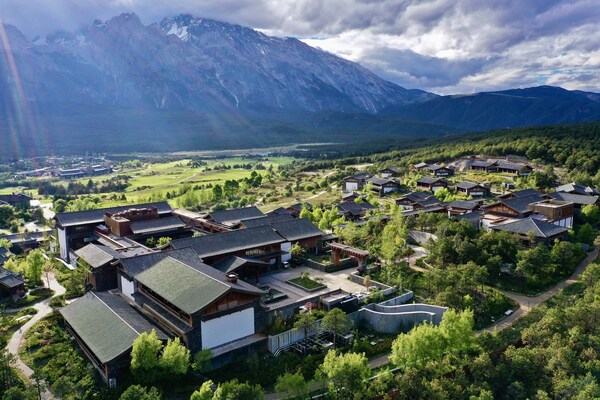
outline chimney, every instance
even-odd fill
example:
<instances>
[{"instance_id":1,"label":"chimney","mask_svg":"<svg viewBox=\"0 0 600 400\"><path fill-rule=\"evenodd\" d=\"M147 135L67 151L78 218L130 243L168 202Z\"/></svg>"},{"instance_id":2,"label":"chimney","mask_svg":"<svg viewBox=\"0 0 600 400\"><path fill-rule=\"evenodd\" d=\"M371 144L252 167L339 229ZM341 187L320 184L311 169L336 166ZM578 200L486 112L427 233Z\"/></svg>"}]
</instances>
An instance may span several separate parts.
<instances>
[{"instance_id":1,"label":"chimney","mask_svg":"<svg viewBox=\"0 0 600 400\"><path fill-rule=\"evenodd\" d=\"M227 273L226 276L227 281L231 283L236 283L238 279L238 275L237 274L232 272L233 273Z\"/></svg>"}]
</instances>

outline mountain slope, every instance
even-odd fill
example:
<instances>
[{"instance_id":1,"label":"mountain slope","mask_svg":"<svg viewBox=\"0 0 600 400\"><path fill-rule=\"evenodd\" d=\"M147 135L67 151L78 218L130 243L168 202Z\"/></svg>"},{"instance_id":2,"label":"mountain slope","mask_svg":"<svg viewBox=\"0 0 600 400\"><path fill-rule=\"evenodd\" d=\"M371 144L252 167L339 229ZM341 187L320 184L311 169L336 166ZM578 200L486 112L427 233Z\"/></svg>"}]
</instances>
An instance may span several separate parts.
<instances>
[{"instance_id":1,"label":"mountain slope","mask_svg":"<svg viewBox=\"0 0 600 400\"><path fill-rule=\"evenodd\" d=\"M359 65L313 48L295 39L270 37L249 28L183 15L145 27L135 14L123 14L103 23L99 21L75 33L59 32L48 36L45 43L30 43L13 27L9 27L11 46L24 90L29 101L40 103L68 103L74 100L79 103L141 108L201 111L263 110L296 111L330 111L375 113L386 107L426 100L435 96L422 91L405 89L379 78ZM8 68L5 64L4 79Z\"/></svg>"},{"instance_id":2,"label":"mountain slope","mask_svg":"<svg viewBox=\"0 0 600 400\"><path fill-rule=\"evenodd\" d=\"M403 107L395 107L386 111L395 115L412 118L440 125L469 130L483 130L514 127L559 124L600 120L600 108L599 95L595 93L570 91L557 87L542 86L530 88L493 92L485 92L468 95L455 95L438 97L427 102Z\"/></svg>"}]
</instances>

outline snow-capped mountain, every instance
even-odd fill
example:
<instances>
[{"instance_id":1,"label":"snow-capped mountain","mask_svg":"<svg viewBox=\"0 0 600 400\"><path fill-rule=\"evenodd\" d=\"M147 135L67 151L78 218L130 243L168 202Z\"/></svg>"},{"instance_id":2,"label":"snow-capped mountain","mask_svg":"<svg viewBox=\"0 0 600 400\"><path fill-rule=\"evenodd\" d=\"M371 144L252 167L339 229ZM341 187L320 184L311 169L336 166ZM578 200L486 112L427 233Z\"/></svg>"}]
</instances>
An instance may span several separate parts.
<instances>
[{"instance_id":1,"label":"snow-capped mountain","mask_svg":"<svg viewBox=\"0 0 600 400\"><path fill-rule=\"evenodd\" d=\"M136 15L128 13L117 16L105 22L97 21L77 32L55 32L44 40L28 41L15 27L7 27L12 51L27 100L43 104L80 104L174 110L232 110L327 111L376 113L385 108L428 100L435 96L419 90L407 90L378 77L359 65L311 47L296 39L270 37L249 28L185 15L165 19L159 23L144 26ZM9 82L11 69L0 59L0 81Z\"/></svg>"}]
</instances>

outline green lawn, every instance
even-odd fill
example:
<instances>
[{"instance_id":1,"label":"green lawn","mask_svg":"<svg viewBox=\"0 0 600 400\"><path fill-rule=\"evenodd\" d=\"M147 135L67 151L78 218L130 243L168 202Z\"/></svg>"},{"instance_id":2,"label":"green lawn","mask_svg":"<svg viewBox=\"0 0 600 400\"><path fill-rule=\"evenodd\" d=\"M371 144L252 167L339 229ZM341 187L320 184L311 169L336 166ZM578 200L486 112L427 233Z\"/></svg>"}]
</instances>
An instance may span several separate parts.
<instances>
[{"instance_id":1,"label":"green lawn","mask_svg":"<svg viewBox=\"0 0 600 400\"><path fill-rule=\"evenodd\" d=\"M307 290L313 290L319 288L325 287L326 286L317 281L307 277L297 277L299 278L294 278L289 280L288 282L290 282L302 287Z\"/></svg>"}]
</instances>

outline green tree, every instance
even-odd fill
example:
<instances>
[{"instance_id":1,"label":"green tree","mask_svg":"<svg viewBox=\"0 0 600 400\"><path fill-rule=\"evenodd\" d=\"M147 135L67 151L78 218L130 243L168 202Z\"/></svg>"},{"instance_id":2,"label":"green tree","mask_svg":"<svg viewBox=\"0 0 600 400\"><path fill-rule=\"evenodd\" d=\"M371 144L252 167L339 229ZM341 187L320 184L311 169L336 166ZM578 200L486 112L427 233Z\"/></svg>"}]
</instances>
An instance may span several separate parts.
<instances>
[{"instance_id":1,"label":"green tree","mask_svg":"<svg viewBox=\"0 0 600 400\"><path fill-rule=\"evenodd\" d=\"M297 328L302 329L304 333L305 337L308 336L308 329L312 326L313 326L316 321L316 317L312 313L309 312L298 314L296 316L296 320L293 327Z\"/></svg>"},{"instance_id":2,"label":"green tree","mask_svg":"<svg viewBox=\"0 0 600 400\"><path fill-rule=\"evenodd\" d=\"M160 237L157 242L157 247L160 247L168 245L172 240L172 238L168 237Z\"/></svg>"},{"instance_id":3,"label":"green tree","mask_svg":"<svg viewBox=\"0 0 600 400\"><path fill-rule=\"evenodd\" d=\"M5 204L1 205L0 206L0 228L6 228L8 227L10 222L15 216L15 212L12 206Z\"/></svg>"},{"instance_id":4,"label":"green tree","mask_svg":"<svg viewBox=\"0 0 600 400\"><path fill-rule=\"evenodd\" d=\"M336 346L337 336L345 334L350 331L353 326L353 321L348 317L344 311L338 308L334 308L334 309L328 312L323 318L321 325L321 329L328 331L332 333L334 337L334 347Z\"/></svg>"},{"instance_id":5,"label":"green tree","mask_svg":"<svg viewBox=\"0 0 600 400\"><path fill-rule=\"evenodd\" d=\"M118 400L160 400L163 398L157 388L153 387L149 388L138 385L132 385L127 388L121 395Z\"/></svg>"},{"instance_id":6,"label":"green tree","mask_svg":"<svg viewBox=\"0 0 600 400\"><path fill-rule=\"evenodd\" d=\"M213 356L211 349L205 349L196 353L194 357L194 361L192 367L195 371L200 372L204 372L209 370Z\"/></svg>"},{"instance_id":7,"label":"green tree","mask_svg":"<svg viewBox=\"0 0 600 400\"><path fill-rule=\"evenodd\" d=\"M287 373L278 377L275 387L275 391L285 393L287 399L305 399L309 391L309 387L303 376L300 372L298 372L293 374Z\"/></svg>"},{"instance_id":8,"label":"green tree","mask_svg":"<svg viewBox=\"0 0 600 400\"><path fill-rule=\"evenodd\" d=\"M26 258L26 275L30 282L37 285L42 283L42 270L45 260L42 251L37 249L29 252Z\"/></svg>"},{"instance_id":9,"label":"green tree","mask_svg":"<svg viewBox=\"0 0 600 400\"><path fill-rule=\"evenodd\" d=\"M178 337L173 340L168 340L165 346L159 362L161 368L168 376L177 375L181 376L187 374L190 364L190 352L184 345L180 343L180 339Z\"/></svg>"},{"instance_id":10,"label":"green tree","mask_svg":"<svg viewBox=\"0 0 600 400\"><path fill-rule=\"evenodd\" d=\"M262 400L264 397L264 393L262 389L259 385L252 385L248 383L239 383L235 378L234 380L220 384L213 396L213 400Z\"/></svg>"},{"instance_id":11,"label":"green tree","mask_svg":"<svg viewBox=\"0 0 600 400\"><path fill-rule=\"evenodd\" d=\"M593 244L595 237L594 231L592 227L589 223L585 223L587 224L582 225L577 232L576 237L579 242L587 244L591 246Z\"/></svg>"},{"instance_id":12,"label":"green tree","mask_svg":"<svg viewBox=\"0 0 600 400\"><path fill-rule=\"evenodd\" d=\"M203 383L199 389L193 392L190 398L190 400L212 400L213 396L213 389L212 391L213 382L212 380L208 380Z\"/></svg>"},{"instance_id":13,"label":"green tree","mask_svg":"<svg viewBox=\"0 0 600 400\"><path fill-rule=\"evenodd\" d=\"M363 399L367 388L367 380L370 375L370 370L367 359L363 353L351 353L339 354L334 350L330 350L325 357L323 363L319 368L319 374L326 379L328 386L328 394L334 399Z\"/></svg>"},{"instance_id":14,"label":"green tree","mask_svg":"<svg viewBox=\"0 0 600 400\"><path fill-rule=\"evenodd\" d=\"M159 355L163 347L162 343L158 338L154 329L150 333L144 332L138 336L133 343L133 346L131 354L131 370L134 377L142 383L152 383L160 376L160 364Z\"/></svg>"},{"instance_id":15,"label":"green tree","mask_svg":"<svg viewBox=\"0 0 600 400\"><path fill-rule=\"evenodd\" d=\"M599 223L600 221L600 208L599 206L590 204L585 206L581 209L583 215L585 215L587 222L593 225Z\"/></svg>"},{"instance_id":16,"label":"green tree","mask_svg":"<svg viewBox=\"0 0 600 400\"><path fill-rule=\"evenodd\" d=\"M306 250L301 246L297 243L296 243L291 247L290 251L291 255L296 258L297 257L304 257Z\"/></svg>"},{"instance_id":17,"label":"green tree","mask_svg":"<svg viewBox=\"0 0 600 400\"><path fill-rule=\"evenodd\" d=\"M10 240L4 238L0 238L0 248L3 248L7 250L8 251L10 251L10 249L12 246Z\"/></svg>"}]
</instances>

